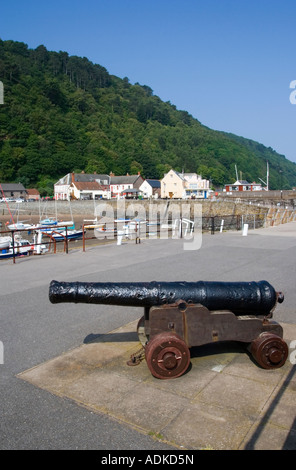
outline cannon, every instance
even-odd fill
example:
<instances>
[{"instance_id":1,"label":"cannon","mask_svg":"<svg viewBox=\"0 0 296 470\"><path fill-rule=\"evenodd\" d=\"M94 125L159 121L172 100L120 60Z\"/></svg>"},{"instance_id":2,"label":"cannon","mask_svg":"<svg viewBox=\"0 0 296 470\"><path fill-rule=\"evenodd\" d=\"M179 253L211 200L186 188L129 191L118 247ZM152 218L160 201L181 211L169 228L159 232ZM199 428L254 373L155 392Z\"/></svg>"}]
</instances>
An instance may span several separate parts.
<instances>
[{"instance_id":1,"label":"cannon","mask_svg":"<svg viewBox=\"0 0 296 470\"><path fill-rule=\"evenodd\" d=\"M190 363L190 348L216 342L234 341L244 343L258 364L265 369L273 369L283 366L288 356L288 347L283 338L283 330L280 324L272 320L274 310L277 304L284 301L284 293L278 292L267 281L251 282L209 282L204 281L190 282L136 282L132 283L92 282L59 282L54 280L50 282L49 297L51 303L67 302L127 306L144 308L144 314L138 322L137 329L139 340L144 350L148 367L153 376L160 379L167 379L179 377L187 371ZM135 355L132 362L138 363Z\"/></svg>"}]
</instances>

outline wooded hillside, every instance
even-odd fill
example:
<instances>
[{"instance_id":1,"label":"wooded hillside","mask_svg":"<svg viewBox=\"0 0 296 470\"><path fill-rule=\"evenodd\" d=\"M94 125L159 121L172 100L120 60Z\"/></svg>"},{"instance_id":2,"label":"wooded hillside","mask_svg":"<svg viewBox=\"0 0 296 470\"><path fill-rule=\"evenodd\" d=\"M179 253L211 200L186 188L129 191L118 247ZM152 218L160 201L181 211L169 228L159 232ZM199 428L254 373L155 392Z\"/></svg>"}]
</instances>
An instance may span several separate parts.
<instances>
[{"instance_id":1,"label":"wooded hillside","mask_svg":"<svg viewBox=\"0 0 296 470\"><path fill-rule=\"evenodd\" d=\"M84 57L69 56L67 52L50 52L42 45L33 50L21 42L0 40L0 79L4 85L4 104L0 106L0 182L21 182L27 187L37 186L42 194L51 193L54 182L70 171L93 173L133 174L140 171L144 177L161 179L170 168L180 171L196 172L211 180L214 187L235 181L235 164L243 179L250 182L265 179L267 160L270 168L270 189L289 189L296 184L296 165L274 151L257 142L230 134L212 130L204 126L184 110L178 110L169 102L164 102L146 85L130 84L128 78L121 79L111 75L103 66L94 64Z\"/></svg>"}]
</instances>

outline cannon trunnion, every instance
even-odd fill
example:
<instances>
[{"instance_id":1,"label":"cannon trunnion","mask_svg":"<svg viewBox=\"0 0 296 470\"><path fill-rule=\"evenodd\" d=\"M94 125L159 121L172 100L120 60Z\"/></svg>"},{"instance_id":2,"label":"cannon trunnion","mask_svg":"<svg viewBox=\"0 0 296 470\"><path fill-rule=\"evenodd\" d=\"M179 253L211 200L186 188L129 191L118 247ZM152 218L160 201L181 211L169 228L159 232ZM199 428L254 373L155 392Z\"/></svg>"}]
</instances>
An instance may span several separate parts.
<instances>
[{"instance_id":1,"label":"cannon trunnion","mask_svg":"<svg viewBox=\"0 0 296 470\"><path fill-rule=\"evenodd\" d=\"M190 348L219 341L235 341L245 343L257 363L266 370L281 367L286 361L288 354L288 347L283 338L283 328L271 318L277 302L283 302L284 298L282 294L277 292L267 281L253 282L181 282L121 283L101 283L65 282L51 281L48 297L52 303L66 302L140 306L144 306L144 316L138 321L137 331L139 339L145 351L145 358L152 375L161 379L166 379L178 377L185 373L190 363Z\"/></svg>"}]
</instances>

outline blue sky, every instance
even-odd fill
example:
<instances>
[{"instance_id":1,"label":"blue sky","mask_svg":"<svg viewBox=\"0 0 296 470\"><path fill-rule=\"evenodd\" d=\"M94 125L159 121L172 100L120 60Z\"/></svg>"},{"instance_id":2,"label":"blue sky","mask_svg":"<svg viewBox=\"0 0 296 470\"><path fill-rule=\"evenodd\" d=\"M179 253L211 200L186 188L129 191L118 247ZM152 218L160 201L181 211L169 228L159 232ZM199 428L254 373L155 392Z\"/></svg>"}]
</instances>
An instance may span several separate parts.
<instances>
[{"instance_id":1,"label":"blue sky","mask_svg":"<svg viewBox=\"0 0 296 470\"><path fill-rule=\"evenodd\" d=\"M25 42L32 49L43 43L49 50L66 51L71 55L86 57L92 61L105 67L109 73L122 78L127 76L132 84L148 85L164 101L169 101L179 109L187 111L205 125L213 129L229 132L252 139L272 148L296 163L296 104L290 103L290 84L296 77L295 45L296 41L296 0L134 0L52 0L48 2L41 0L15 0L1 5L0 12L0 39Z\"/></svg>"}]
</instances>

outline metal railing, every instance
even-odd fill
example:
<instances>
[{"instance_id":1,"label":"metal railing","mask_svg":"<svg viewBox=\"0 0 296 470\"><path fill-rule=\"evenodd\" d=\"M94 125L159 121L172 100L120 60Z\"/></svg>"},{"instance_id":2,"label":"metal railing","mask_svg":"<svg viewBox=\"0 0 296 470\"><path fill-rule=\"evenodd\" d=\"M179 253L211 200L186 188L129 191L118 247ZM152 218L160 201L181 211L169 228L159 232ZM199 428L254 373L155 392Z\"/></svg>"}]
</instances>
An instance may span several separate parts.
<instances>
[{"instance_id":1,"label":"metal railing","mask_svg":"<svg viewBox=\"0 0 296 470\"><path fill-rule=\"evenodd\" d=\"M193 235L195 227L194 222L188 219L182 217L177 219L169 219L163 223L158 220L152 222L144 220L126 219L114 220L109 223L100 223L100 221L93 221L93 223L84 223L82 226L81 238L77 239L80 243L79 247L85 252L87 246L101 245L109 242L117 242L117 246L121 244L123 240L134 240L137 245L144 239L148 237L149 239L156 238L184 238ZM11 242L7 248L0 248L0 259L12 258L14 264L17 257L35 254L54 253L58 252L58 248L62 243L63 250L67 255L69 252L69 245L71 232L68 225L59 225L58 230L55 224L46 226L18 229L0 231L0 238L11 236ZM201 220L203 233L207 232L213 234L229 230L236 231L242 230L247 223L249 229L254 229L264 227L265 222L265 218L263 214L246 214L244 215L225 215L203 216ZM33 232L33 237L32 241L27 240ZM96 244L87 242L96 240ZM92 235L90 232L91 228L93 231ZM22 238L24 232L26 236Z\"/></svg>"},{"instance_id":2,"label":"metal railing","mask_svg":"<svg viewBox=\"0 0 296 470\"><path fill-rule=\"evenodd\" d=\"M33 254L41 254L47 252L57 253L57 244L63 243L64 247L63 248L64 252L68 253L68 245L69 241L68 234L68 226L60 225L58 231L56 225L52 226L45 226L22 229L16 229L0 231L0 260L12 258L14 264L17 257L24 256L29 256ZM5 239L11 238L11 240L7 242L7 246L4 246L5 242L3 240L3 245L1 248L1 237ZM33 233L33 240L28 240L29 236ZM43 237L48 237L48 241L43 240ZM23 238L24 233L27 235Z\"/></svg>"},{"instance_id":3,"label":"metal railing","mask_svg":"<svg viewBox=\"0 0 296 470\"><path fill-rule=\"evenodd\" d=\"M261 215L251 214L247 214L243 215L224 215L220 216L216 215L203 217L202 222L202 228L203 232L209 232L214 235L217 232L221 232L229 230L233 230L237 231L242 230L244 225L248 224L250 229L254 229L263 227L265 222L265 217Z\"/></svg>"}]
</instances>

